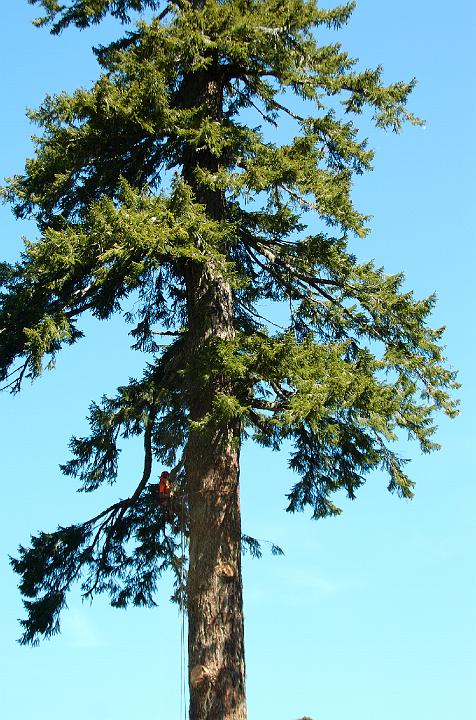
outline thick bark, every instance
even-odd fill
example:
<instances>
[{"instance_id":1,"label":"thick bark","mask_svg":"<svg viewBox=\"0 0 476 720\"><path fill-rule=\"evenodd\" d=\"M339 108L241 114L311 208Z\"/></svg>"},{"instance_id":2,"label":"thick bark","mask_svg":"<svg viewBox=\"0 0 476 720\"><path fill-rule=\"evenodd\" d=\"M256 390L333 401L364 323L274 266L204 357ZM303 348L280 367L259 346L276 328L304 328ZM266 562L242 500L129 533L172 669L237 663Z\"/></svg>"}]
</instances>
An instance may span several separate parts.
<instances>
[{"instance_id":1,"label":"thick bark","mask_svg":"<svg viewBox=\"0 0 476 720\"><path fill-rule=\"evenodd\" d=\"M216 422L212 420L205 429L191 431L185 455L190 519L190 536L188 588L190 720L245 720L246 715L241 560L241 532L239 490L239 453L240 429L238 420ZM198 381L190 400L191 420L199 420L211 410L214 394L218 391L227 391L226 380L218 377L211 383L200 381L200 351L212 337L224 340L233 338L231 287L221 278L211 278L205 270L195 266L188 276L188 296L190 322L196 333L191 351L195 353Z\"/></svg>"},{"instance_id":2,"label":"thick bark","mask_svg":"<svg viewBox=\"0 0 476 720\"><path fill-rule=\"evenodd\" d=\"M239 465L239 449L236 443L236 428L229 427L217 429L212 438L205 439L195 432L191 438L188 449L189 460L188 467L190 514L190 549L188 586L190 720L246 720L241 563L240 548Z\"/></svg>"}]
</instances>

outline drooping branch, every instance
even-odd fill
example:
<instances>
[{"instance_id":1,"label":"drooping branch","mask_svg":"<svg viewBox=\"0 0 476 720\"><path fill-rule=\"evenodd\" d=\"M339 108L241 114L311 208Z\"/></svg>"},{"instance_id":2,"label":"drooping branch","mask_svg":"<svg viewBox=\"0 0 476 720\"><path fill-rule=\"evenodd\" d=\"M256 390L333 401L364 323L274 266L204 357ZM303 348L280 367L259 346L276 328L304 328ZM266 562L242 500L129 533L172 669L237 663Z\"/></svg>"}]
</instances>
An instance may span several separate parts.
<instances>
[{"instance_id":1,"label":"drooping branch","mask_svg":"<svg viewBox=\"0 0 476 720\"><path fill-rule=\"evenodd\" d=\"M134 506L149 481L152 469L152 433L157 411L153 409L148 412L144 430L144 464L142 476L133 494L128 498L118 502L108 508L94 518L84 523L85 526L93 527L100 519L105 518L96 532L92 544L86 549L92 553L99 542L102 534L104 537L104 543L97 566L94 582L84 593L84 597L93 597L98 585L110 547L115 530L119 527L127 511Z\"/></svg>"},{"instance_id":2,"label":"drooping branch","mask_svg":"<svg viewBox=\"0 0 476 720\"><path fill-rule=\"evenodd\" d=\"M90 573L82 585L83 596L92 599L95 594L107 590L111 595L113 604L123 606L130 598L136 604L153 604L153 593L158 575L168 568L176 569L176 544L172 535L166 533L166 519L157 503L156 491L147 489L152 470L152 440L156 411L152 407L144 421L144 462L142 475L134 491L128 498L118 501L83 523L60 529L53 533L41 533L32 539L32 545L29 549L20 547L19 557L11 560L14 569L21 577L20 589L27 599L24 603L29 616L21 622L25 630L22 642L36 644L39 635L49 636L59 630L59 615L65 604L65 597L72 584L79 579L86 569ZM128 552L129 541L133 534L137 546L133 553ZM185 518L179 519L183 526Z\"/></svg>"}]
</instances>

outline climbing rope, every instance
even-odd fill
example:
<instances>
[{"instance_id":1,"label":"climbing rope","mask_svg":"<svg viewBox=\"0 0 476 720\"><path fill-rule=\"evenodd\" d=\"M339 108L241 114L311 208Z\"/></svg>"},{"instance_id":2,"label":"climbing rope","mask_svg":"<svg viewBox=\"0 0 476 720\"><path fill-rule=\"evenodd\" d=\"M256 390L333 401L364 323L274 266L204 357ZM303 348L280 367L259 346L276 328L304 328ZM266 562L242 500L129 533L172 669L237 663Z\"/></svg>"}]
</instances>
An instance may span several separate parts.
<instances>
[{"instance_id":1,"label":"climbing rope","mask_svg":"<svg viewBox=\"0 0 476 720\"><path fill-rule=\"evenodd\" d=\"M180 628L180 643L181 647L180 652L180 720L183 713L183 720L187 720L186 676L187 664L185 644L185 595L184 586L185 546L184 513L184 500L185 494L181 495L181 516L180 520L181 528L181 551L180 574L180 613L181 617Z\"/></svg>"}]
</instances>

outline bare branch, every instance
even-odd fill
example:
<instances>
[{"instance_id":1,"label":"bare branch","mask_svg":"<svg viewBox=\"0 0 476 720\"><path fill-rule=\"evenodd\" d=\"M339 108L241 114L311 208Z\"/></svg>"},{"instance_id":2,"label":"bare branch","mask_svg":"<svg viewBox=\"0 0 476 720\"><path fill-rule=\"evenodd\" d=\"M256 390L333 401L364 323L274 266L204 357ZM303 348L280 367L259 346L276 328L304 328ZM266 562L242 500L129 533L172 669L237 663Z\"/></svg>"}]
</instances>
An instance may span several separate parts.
<instances>
[{"instance_id":1,"label":"bare branch","mask_svg":"<svg viewBox=\"0 0 476 720\"><path fill-rule=\"evenodd\" d=\"M282 411L286 409L287 405L284 403L280 403L273 401L269 401L262 399L257 398L252 400L251 404L251 408L253 409L273 411Z\"/></svg>"},{"instance_id":2,"label":"bare branch","mask_svg":"<svg viewBox=\"0 0 476 720\"><path fill-rule=\"evenodd\" d=\"M242 302L238 304L247 312L257 318L281 330L286 330L286 328L282 326L275 323L259 313L251 307Z\"/></svg>"},{"instance_id":3,"label":"bare branch","mask_svg":"<svg viewBox=\"0 0 476 720\"><path fill-rule=\"evenodd\" d=\"M22 382L24 378L26 372L31 358L31 354L29 354L26 359L23 365L19 366L13 371L7 375L5 379L18 373L20 374L10 382L0 388L0 392L12 388L11 393L16 393L20 391Z\"/></svg>"},{"instance_id":4,"label":"bare branch","mask_svg":"<svg viewBox=\"0 0 476 720\"><path fill-rule=\"evenodd\" d=\"M278 123L270 116L264 112L262 110L251 98L237 88L237 94L244 98L247 103L255 109L264 120L276 128L278 127Z\"/></svg>"},{"instance_id":5,"label":"bare branch","mask_svg":"<svg viewBox=\"0 0 476 720\"><path fill-rule=\"evenodd\" d=\"M276 109L284 112L294 119L301 122L305 122L305 118L295 113L291 110L285 106L273 99L271 100L267 100L266 102Z\"/></svg>"},{"instance_id":6,"label":"bare branch","mask_svg":"<svg viewBox=\"0 0 476 720\"><path fill-rule=\"evenodd\" d=\"M294 199L302 206L314 211L319 212L319 208L316 203L309 201L301 195L293 190L283 183L284 184L279 185Z\"/></svg>"},{"instance_id":7,"label":"bare branch","mask_svg":"<svg viewBox=\"0 0 476 720\"><path fill-rule=\"evenodd\" d=\"M157 331L151 330L150 329L149 334L153 335L166 336L175 336L177 337L187 332L186 330L172 331Z\"/></svg>"},{"instance_id":8,"label":"bare branch","mask_svg":"<svg viewBox=\"0 0 476 720\"><path fill-rule=\"evenodd\" d=\"M272 388L276 394L276 395L280 397L284 400L287 400L291 394L289 391L286 391L281 388L277 383L273 381L269 381L269 383Z\"/></svg>"}]
</instances>

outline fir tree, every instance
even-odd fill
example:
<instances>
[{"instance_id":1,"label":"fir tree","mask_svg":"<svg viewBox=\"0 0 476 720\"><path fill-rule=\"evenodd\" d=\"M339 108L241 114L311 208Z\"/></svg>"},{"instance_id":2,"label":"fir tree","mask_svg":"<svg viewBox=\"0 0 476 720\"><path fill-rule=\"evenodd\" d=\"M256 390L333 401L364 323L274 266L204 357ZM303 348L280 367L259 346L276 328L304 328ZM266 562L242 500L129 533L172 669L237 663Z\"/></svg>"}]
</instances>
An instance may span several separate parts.
<instances>
[{"instance_id":1,"label":"fir tree","mask_svg":"<svg viewBox=\"0 0 476 720\"><path fill-rule=\"evenodd\" d=\"M339 28L349 21L354 2L325 11L313 0L48 0L28 0L44 12L38 23L58 33L72 25L85 29L110 13L127 25L121 39L95 50L101 74L91 89L50 97L29 117L40 127L35 156L26 163L25 174L11 178L3 193L19 218L35 218L41 237L27 244L17 264L0 264L0 371L4 388L15 392L53 363L60 348L83 337L78 322L85 311L104 321L119 312L132 324L133 347L144 354L144 373L90 407L90 436L71 439L72 458L62 468L86 493L117 479L120 443L133 435L143 437L144 457L141 478L129 497L72 526L36 535L12 562L25 598L24 644L55 634L70 586L78 582L85 597L105 592L114 606L153 605L159 578L168 569L177 574L176 597L186 603L189 622L190 712L191 720L242 720L246 717L240 556L244 546L259 555L259 543L241 533L239 499L239 452L244 436L274 450L289 440L294 449L289 463L299 478L288 494L288 512L309 509L315 519L340 513L333 495L343 489L352 499L373 468L387 471L389 491L410 499L413 485L391 443L403 432L418 440L424 453L434 449L434 411L455 415L454 374L443 366L441 331L426 324L435 298L419 300L403 288L403 275L389 275L371 262L357 262L348 242L367 233L367 218L352 205L351 186L354 176L371 169L373 155L353 121L369 109L378 127L398 131L404 121L420 122L405 109L414 82L384 85L380 68L360 71L339 44L320 44L320 28ZM168 466L177 495L165 505L158 503L153 466ZM279 329L262 317L263 300L289 307L287 326ZM295 137L280 145L273 130L284 115L293 125ZM260 128L243 124L241 111L251 108L260 116ZM188 537L187 557L182 556L180 533ZM140 13L143 19L131 28L130 13Z\"/></svg>"}]
</instances>

